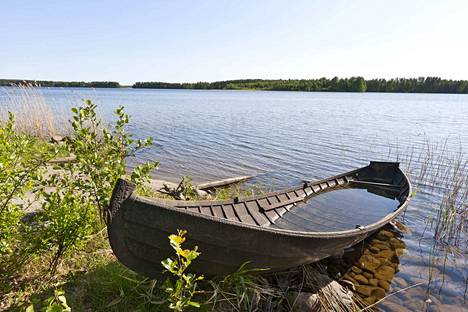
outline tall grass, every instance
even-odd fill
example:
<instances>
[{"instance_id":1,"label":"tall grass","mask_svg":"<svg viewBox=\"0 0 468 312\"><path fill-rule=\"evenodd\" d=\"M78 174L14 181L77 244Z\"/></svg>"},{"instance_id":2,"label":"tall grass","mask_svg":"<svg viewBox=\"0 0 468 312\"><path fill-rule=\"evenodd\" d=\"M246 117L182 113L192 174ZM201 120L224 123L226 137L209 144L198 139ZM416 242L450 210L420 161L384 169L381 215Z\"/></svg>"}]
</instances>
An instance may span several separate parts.
<instances>
[{"instance_id":1,"label":"tall grass","mask_svg":"<svg viewBox=\"0 0 468 312\"><path fill-rule=\"evenodd\" d=\"M11 87L4 87L0 89L0 95L4 103L0 107L0 121L3 122L8 118L8 111L12 111L16 119L16 128L17 130L39 138L48 139L55 135L66 135L70 133L71 129L68 122L67 114L65 110L54 111L44 97L40 88L36 85L27 83L29 84L22 84Z\"/></svg>"},{"instance_id":2,"label":"tall grass","mask_svg":"<svg viewBox=\"0 0 468 312\"><path fill-rule=\"evenodd\" d=\"M462 144L460 142L457 148L449 148L447 140L439 142L432 142L426 138L421 146L416 147L414 146L402 154L399 150L393 151L389 150L389 158L393 158L402 163L415 186L415 190L428 193L433 197L432 205L435 212L427 217L427 223L429 227L433 232L434 239L438 242L453 246L459 246L462 242L466 243L466 239L468 228L468 160L464 152Z\"/></svg>"}]
</instances>

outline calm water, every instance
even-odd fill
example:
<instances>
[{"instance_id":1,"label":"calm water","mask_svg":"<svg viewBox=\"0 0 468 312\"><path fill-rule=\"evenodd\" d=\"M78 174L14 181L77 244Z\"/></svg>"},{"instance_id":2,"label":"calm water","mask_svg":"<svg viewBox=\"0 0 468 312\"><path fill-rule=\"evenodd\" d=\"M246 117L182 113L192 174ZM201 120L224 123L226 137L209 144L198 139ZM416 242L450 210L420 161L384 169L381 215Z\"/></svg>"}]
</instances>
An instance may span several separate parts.
<instances>
[{"instance_id":1,"label":"calm water","mask_svg":"<svg viewBox=\"0 0 468 312\"><path fill-rule=\"evenodd\" d=\"M63 111L63 107L79 103L82 98L92 98L99 104L104 117L108 119L116 105L124 105L131 116L132 129L139 137L152 136L155 140L155 146L139 155L135 162L157 159L162 163L156 176L176 182L182 175L190 175L196 182L247 174L256 176L255 181L277 188L307 179L318 179L368 164L368 160L383 160L394 159L396 154L407 153L411 147L416 151L422 149L426 140L435 143L446 141L448 151L468 153L468 95L316 93L286 92L160 90L106 89L43 89L42 93L48 103ZM430 288L437 301L463 309L468 307L463 303L468 276L466 249L459 251L457 257L450 254L444 258L446 249L436 248L439 254L435 259L429 254L434 244L431 230L426 228L424 221L433 211L440 198L422 187L405 214L404 222L409 230L403 238L408 250L400 259L400 271L395 277L402 279L409 285L429 280L428 263L435 263L437 274L432 273ZM397 295L388 299L416 310L404 295ZM0 106L9 99L0 90ZM425 291L425 286L418 286L417 291Z\"/></svg>"},{"instance_id":2,"label":"calm water","mask_svg":"<svg viewBox=\"0 0 468 312\"><path fill-rule=\"evenodd\" d=\"M376 222L394 211L400 204L396 198L398 193L392 193L370 188L347 188L338 187L330 191L321 193L311 198L304 203L300 203L282 218L275 222L274 227L297 230L310 231L320 231L325 232L354 229L355 227L360 225L365 226Z\"/></svg>"}]
</instances>

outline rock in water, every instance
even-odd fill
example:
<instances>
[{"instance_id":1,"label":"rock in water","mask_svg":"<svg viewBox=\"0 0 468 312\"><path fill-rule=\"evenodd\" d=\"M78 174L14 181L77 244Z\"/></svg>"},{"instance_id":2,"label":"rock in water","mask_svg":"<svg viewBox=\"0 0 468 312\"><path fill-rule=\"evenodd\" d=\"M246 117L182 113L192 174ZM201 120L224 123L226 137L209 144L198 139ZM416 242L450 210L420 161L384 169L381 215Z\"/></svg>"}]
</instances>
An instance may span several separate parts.
<instances>
[{"instance_id":1,"label":"rock in water","mask_svg":"<svg viewBox=\"0 0 468 312\"><path fill-rule=\"evenodd\" d=\"M367 278L362 275L358 275L354 276L354 279L360 284L368 284L369 282Z\"/></svg>"}]
</instances>

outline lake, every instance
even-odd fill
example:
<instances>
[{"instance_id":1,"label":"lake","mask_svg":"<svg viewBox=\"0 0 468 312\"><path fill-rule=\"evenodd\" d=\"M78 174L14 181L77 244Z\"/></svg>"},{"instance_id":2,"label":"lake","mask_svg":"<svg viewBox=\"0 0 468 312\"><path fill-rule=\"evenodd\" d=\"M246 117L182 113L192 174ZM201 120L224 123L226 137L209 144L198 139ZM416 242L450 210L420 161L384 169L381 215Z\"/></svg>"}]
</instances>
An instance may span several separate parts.
<instances>
[{"instance_id":1,"label":"lake","mask_svg":"<svg viewBox=\"0 0 468 312\"><path fill-rule=\"evenodd\" d=\"M160 168L155 177L175 181L185 174L199 182L241 175L255 175L253 182L276 188L296 183L305 179L318 179L366 165L369 160L402 160L402 168L420 167L424 159L415 157L409 162L409 155L421 155L429 146L435 163L443 158L459 154L465 162L468 149L468 95L427 94L338 93L239 91L112 89L49 88L41 90L44 99L60 112L78 103L84 98L90 98L99 104L102 116L109 121L113 109L122 104L131 116L131 129L138 137L153 136L155 146L138 155L132 164L148 160L160 160ZM416 311L421 306L410 301L424 300L426 288L432 294L430 306L459 309L467 308L466 301L468 280L466 235L462 234L462 246L457 248L434 242L432 228L425 222L434 212L441 200L441 195L428 184L416 185L417 193L402 220L407 229L403 235L407 250L399 259L400 269L391 285L397 290L402 284L411 285L421 282L425 284L395 295L387 300ZM0 90L0 105L4 105L7 98Z\"/></svg>"}]
</instances>

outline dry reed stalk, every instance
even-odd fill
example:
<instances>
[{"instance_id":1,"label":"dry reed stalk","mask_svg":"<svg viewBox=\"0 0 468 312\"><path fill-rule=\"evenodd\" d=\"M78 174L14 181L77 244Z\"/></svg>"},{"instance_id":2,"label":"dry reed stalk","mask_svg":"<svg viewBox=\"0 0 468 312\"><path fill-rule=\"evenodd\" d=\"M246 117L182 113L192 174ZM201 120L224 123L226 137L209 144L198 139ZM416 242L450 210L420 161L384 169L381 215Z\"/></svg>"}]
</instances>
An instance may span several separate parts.
<instances>
[{"instance_id":1,"label":"dry reed stalk","mask_svg":"<svg viewBox=\"0 0 468 312\"><path fill-rule=\"evenodd\" d=\"M409 176L416 188L414 188L430 192L436 198L433 202L435 213L426 220L430 228L434 230L434 239L439 242L443 242L447 244L456 246L463 242L463 238L467 236L468 224L468 163L460 142L458 150L449 150L447 139L441 142L432 143L426 138L421 146L413 146L409 152L401 154L399 150L395 156L393 151L388 152L391 157L396 159L406 166Z\"/></svg>"},{"instance_id":2,"label":"dry reed stalk","mask_svg":"<svg viewBox=\"0 0 468 312\"><path fill-rule=\"evenodd\" d=\"M70 128L67 120L66 115L63 111L59 112L53 111L50 105L46 101L41 90L37 85L29 84L23 84L11 87L5 87L0 90L0 94L3 93L5 102L0 108L0 120L4 122L10 110L15 116L17 130L42 139L48 139L55 135L66 135L70 133Z\"/></svg>"},{"instance_id":3,"label":"dry reed stalk","mask_svg":"<svg viewBox=\"0 0 468 312\"><path fill-rule=\"evenodd\" d=\"M358 311L361 309L356 302L352 300L346 289L342 286L338 289L330 285L330 279L327 274L326 269L319 263L314 265L302 266L304 277L305 285L313 290L318 296L320 311L334 311L339 312ZM344 300L348 295L351 300Z\"/></svg>"}]
</instances>

